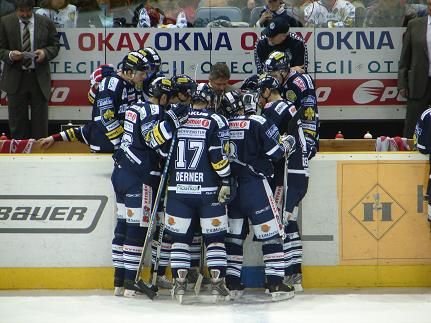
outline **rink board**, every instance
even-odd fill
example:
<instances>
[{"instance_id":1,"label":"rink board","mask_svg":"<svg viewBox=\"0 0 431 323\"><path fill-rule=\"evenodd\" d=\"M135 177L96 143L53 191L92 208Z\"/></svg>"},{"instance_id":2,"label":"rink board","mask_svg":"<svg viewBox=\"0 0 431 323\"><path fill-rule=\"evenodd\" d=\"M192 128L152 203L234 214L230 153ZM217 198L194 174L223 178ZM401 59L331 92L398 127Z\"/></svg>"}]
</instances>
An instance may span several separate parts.
<instances>
[{"instance_id":1,"label":"rink board","mask_svg":"<svg viewBox=\"0 0 431 323\"><path fill-rule=\"evenodd\" d=\"M427 156L405 153L326 153L317 155L311 162L311 177L308 193L299 209L299 219L302 229L304 252L304 287L344 287L431 286L431 241L430 226L426 219L427 205L423 198L429 168ZM110 155L78 154L73 156L63 155L0 155L0 163L3 173L0 188L0 289L51 288L112 288L111 240L115 223L114 196L110 181L113 164ZM249 241L245 246L244 279L249 287L259 287L263 280L262 256L259 243Z\"/></svg>"}]
</instances>

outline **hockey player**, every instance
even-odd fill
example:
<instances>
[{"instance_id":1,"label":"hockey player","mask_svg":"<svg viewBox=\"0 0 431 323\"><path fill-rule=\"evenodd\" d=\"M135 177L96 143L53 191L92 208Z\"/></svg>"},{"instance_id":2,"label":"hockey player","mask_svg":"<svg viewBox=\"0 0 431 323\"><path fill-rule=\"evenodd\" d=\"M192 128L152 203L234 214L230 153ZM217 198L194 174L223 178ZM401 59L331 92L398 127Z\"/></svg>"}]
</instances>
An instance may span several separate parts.
<instances>
[{"instance_id":1,"label":"hockey player","mask_svg":"<svg viewBox=\"0 0 431 323\"><path fill-rule=\"evenodd\" d=\"M229 232L226 237L226 246L228 258L228 263L226 279L227 285L233 298L239 297L242 293L243 287L240 280L243 256L243 244L248 232L248 219L252 224L255 238L262 243L262 247L266 280L273 300L280 300L294 297L294 287L283 284L284 272L283 237L284 233L280 217L274 201L273 195L267 179L273 176L273 169L272 162L281 159L286 154L292 153L294 148L294 137L286 136L281 140L277 127L263 117L251 114L244 116L245 110L239 93L233 91L226 93L220 105L229 121L230 135L230 150L229 155L233 175L237 178L238 186L236 198L228 205Z\"/></svg>"},{"instance_id":2,"label":"hockey player","mask_svg":"<svg viewBox=\"0 0 431 323\"><path fill-rule=\"evenodd\" d=\"M119 148L123 131L123 123L125 110L130 105L137 102L138 96L135 85L143 81L145 78L149 68L148 61L142 54L132 51L123 58L122 63L122 69L114 74L109 74L100 82L93 105L92 116L92 121L81 127L75 128L71 128L58 134L41 139L41 146L48 148L56 141L79 141L89 145L92 152L101 153L111 153ZM91 93L88 94L90 99Z\"/></svg>"},{"instance_id":3,"label":"hockey player","mask_svg":"<svg viewBox=\"0 0 431 323\"><path fill-rule=\"evenodd\" d=\"M422 114L417 122L415 129L414 137L415 145L419 152L423 154L428 154L430 159L431 164L431 105ZM431 168L427 186L426 198L428 203L428 221L431 221Z\"/></svg>"},{"instance_id":4,"label":"hockey player","mask_svg":"<svg viewBox=\"0 0 431 323\"><path fill-rule=\"evenodd\" d=\"M146 47L139 50L140 53L144 55L144 57L148 60L150 67L149 71L146 77L141 84L137 84L137 90L142 91L140 100L145 101L149 98L149 86L153 80L161 76L165 76L160 71L162 63L161 57L155 49L151 47Z\"/></svg>"},{"instance_id":5,"label":"hockey player","mask_svg":"<svg viewBox=\"0 0 431 323\"><path fill-rule=\"evenodd\" d=\"M302 291L302 273L301 269L302 257L302 243L300 238L298 226L296 221L297 213L293 213L295 208L303 198L307 190L309 174L308 165L308 154L306 140L296 108L291 102L283 100L280 93L280 83L273 77L267 75L260 79L258 85L259 101L259 105L264 107L262 114L276 125L280 133L294 136L296 144L295 151L288 160L288 169L287 174L285 168L286 164L284 159L275 164L275 174L272 184L275 200L282 212L283 223L285 227L286 238L284 241L285 267L285 284L291 284L295 287L295 291ZM284 182L286 177L287 183Z\"/></svg>"},{"instance_id":6,"label":"hockey player","mask_svg":"<svg viewBox=\"0 0 431 323\"><path fill-rule=\"evenodd\" d=\"M114 279L115 295L123 295L127 297L132 297L136 295L134 283L140 260L145 236L160 176L160 156L166 156L162 149L164 144L171 139L174 131L187 120L187 107L181 106L174 106L169 110L165 112L163 107L167 105L171 89L171 83L169 79L163 78L157 78L150 86L150 92L151 97L149 102L140 102L129 107L125 113L124 132L120 148L114 155L115 166L112 176L112 182L116 196L117 208L117 222L112 243L112 254L115 270Z\"/></svg>"},{"instance_id":7,"label":"hockey player","mask_svg":"<svg viewBox=\"0 0 431 323\"><path fill-rule=\"evenodd\" d=\"M307 141L308 157L309 161L315 155L318 149L319 141L319 119L316 94L313 80L309 74L298 72L290 69L291 55L277 51L270 54L269 58L264 62L264 71L268 74L277 78L282 87L281 94L284 99L293 103L297 109L302 123L302 127Z\"/></svg>"},{"instance_id":8,"label":"hockey player","mask_svg":"<svg viewBox=\"0 0 431 323\"><path fill-rule=\"evenodd\" d=\"M208 104L199 96L194 96L196 87L190 77L178 76L177 83L178 98L184 102L187 98L186 92L195 97L190 109L188 121L178 129L177 138L177 147L173 156L174 161L170 172L165 219L166 228L173 240L171 252L171 264L174 280L174 287L171 294L181 302L187 286L187 275L191 265L190 246L192 242L195 228L192 223L196 218L200 223L203 237L206 248L206 258L211 278L211 293L217 298L227 298L229 294L224 282L224 278L226 271L226 252L224 242L227 226L227 217L225 204L229 202L231 193L233 189L227 152L229 145L229 132L227 120L223 117L203 108Z\"/></svg>"}]
</instances>

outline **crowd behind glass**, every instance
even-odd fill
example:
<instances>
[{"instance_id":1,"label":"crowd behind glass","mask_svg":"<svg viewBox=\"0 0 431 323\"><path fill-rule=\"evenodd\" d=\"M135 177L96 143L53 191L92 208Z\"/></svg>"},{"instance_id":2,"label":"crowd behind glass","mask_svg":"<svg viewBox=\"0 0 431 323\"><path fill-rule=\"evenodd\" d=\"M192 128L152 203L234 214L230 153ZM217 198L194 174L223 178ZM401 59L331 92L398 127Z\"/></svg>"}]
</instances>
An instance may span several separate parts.
<instances>
[{"instance_id":1,"label":"crowd behind glass","mask_svg":"<svg viewBox=\"0 0 431 323\"><path fill-rule=\"evenodd\" d=\"M216 27L265 27L274 16L285 15L292 27L320 27L327 28L362 27L400 27L407 26L408 21L416 17L427 15L427 7L426 0L286 0L158 0L147 1L136 0L37 0L35 12L46 16L53 20L57 28L67 28L76 27L87 28L133 27L146 28L150 27L163 28ZM14 11L13 0L2 0L0 4L0 17Z\"/></svg>"}]
</instances>

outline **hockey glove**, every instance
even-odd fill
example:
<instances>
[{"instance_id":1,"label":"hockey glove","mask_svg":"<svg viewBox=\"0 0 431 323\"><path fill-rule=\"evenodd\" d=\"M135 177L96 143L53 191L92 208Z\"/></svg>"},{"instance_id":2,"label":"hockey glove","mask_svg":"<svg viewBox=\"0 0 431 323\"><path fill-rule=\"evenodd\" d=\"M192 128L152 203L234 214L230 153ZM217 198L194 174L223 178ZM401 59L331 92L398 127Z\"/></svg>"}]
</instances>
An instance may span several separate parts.
<instances>
[{"instance_id":1,"label":"hockey glove","mask_svg":"<svg viewBox=\"0 0 431 323\"><path fill-rule=\"evenodd\" d=\"M166 111L165 118L164 116L165 121L167 121L171 128L171 129L175 129L179 128L182 124L186 123L188 119L188 112L189 106L187 105L179 104L177 105L173 105L170 110Z\"/></svg>"},{"instance_id":2,"label":"hockey glove","mask_svg":"<svg viewBox=\"0 0 431 323\"><path fill-rule=\"evenodd\" d=\"M220 204L225 205L229 203L235 198L236 194L236 189L237 185L236 178L232 176L227 176L229 177L222 178L221 185L219 188L218 193L218 201Z\"/></svg>"},{"instance_id":3,"label":"hockey glove","mask_svg":"<svg viewBox=\"0 0 431 323\"><path fill-rule=\"evenodd\" d=\"M282 137L281 135L281 143L284 148L286 158L289 158L296 150L296 142L295 138L291 135L286 135L285 133Z\"/></svg>"}]
</instances>

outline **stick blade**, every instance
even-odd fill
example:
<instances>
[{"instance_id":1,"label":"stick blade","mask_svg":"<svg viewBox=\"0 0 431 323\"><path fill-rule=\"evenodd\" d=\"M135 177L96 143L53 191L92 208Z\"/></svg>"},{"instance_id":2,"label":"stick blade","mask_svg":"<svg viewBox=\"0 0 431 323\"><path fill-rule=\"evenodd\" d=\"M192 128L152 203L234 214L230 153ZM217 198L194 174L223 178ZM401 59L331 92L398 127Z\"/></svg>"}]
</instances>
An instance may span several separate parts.
<instances>
[{"instance_id":1,"label":"stick blade","mask_svg":"<svg viewBox=\"0 0 431 323\"><path fill-rule=\"evenodd\" d=\"M137 282L135 282L135 287L142 293L152 300L157 296L157 289L155 286L151 285L147 285L144 281L140 280Z\"/></svg>"},{"instance_id":2,"label":"stick blade","mask_svg":"<svg viewBox=\"0 0 431 323\"><path fill-rule=\"evenodd\" d=\"M199 295L203 279L203 276L200 272L199 274L196 281L194 288L195 294L197 296Z\"/></svg>"}]
</instances>

